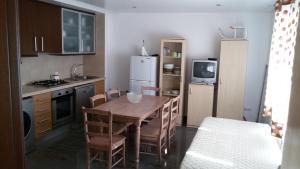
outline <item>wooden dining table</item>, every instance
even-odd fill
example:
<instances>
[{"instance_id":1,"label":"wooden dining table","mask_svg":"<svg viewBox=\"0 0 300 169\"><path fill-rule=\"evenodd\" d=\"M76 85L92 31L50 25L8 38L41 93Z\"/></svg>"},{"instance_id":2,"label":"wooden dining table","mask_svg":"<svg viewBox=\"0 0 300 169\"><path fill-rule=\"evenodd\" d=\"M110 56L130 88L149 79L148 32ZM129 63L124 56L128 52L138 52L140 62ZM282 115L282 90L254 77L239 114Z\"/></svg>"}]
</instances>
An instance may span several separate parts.
<instances>
[{"instance_id":1,"label":"wooden dining table","mask_svg":"<svg viewBox=\"0 0 300 169\"><path fill-rule=\"evenodd\" d=\"M165 103L169 101L169 97L159 96L152 96L144 95L139 103L132 103L128 101L127 96L123 96L95 107L94 109L98 110L107 111L111 111L113 118L114 121L123 122L130 122L134 124L136 132L135 133L135 168L139 168L139 163L140 141L140 130L142 121L144 120L151 115L161 108Z\"/></svg>"}]
</instances>

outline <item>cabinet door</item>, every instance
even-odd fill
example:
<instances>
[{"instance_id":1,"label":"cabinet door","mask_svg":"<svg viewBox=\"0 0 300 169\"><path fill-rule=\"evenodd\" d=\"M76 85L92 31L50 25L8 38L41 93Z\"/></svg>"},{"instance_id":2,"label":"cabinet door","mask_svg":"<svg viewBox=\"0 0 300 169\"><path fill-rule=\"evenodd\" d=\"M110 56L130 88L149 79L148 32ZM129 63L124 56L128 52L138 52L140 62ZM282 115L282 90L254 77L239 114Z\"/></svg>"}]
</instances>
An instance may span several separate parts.
<instances>
[{"instance_id":1,"label":"cabinet door","mask_svg":"<svg viewBox=\"0 0 300 169\"><path fill-rule=\"evenodd\" d=\"M187 124L188 126L193 127L199 127L202 122L206 117L210 117L212 116L213 106L214 86L210 85L202 85L190 84L189 86L188 105Z\"/></svg>"},{"instance_id":2,"label":"cabinet door","mask_svg":"<svg viewBox=\"0 0 300 169\"><path fill-rule=\"evenodd\" d=\"M151 73L152 63L151 58L147 57L133 56L131 57L130 78L132 80L147 81L151 81Z\"/></svg>"},{"instance_id":3,"label":"cabinet door","mask_svg":"<svg viewBox=\"0 0 300 169\"><path fill-rule=\"evenodd\" d=\"M39 18L37 22L38 29L39 35L39 44L40 42L39 48L39 52L50 53L61 53L62 51L62 46L61 41L62 43L61 37L62 39L61 32L61 8L58 6L53 5L44 3L38 3L38 8L39 12L37 14Z\"/></svg>"},{"instance_id":4,"label":"cabinet door","mask_svg":"<svg viewBox=\"0 0 300 169\"><path fill-rule=\"evenodd\" d=\"M80 17L79 12L74 11L66 9L62 9L62 33L63 53L66 54L79 53L80 51L80 40L79 31L80 33L79 26L79 19Z\"/></svg>"},{"instance_id":5,"label":"cabinet door","mask_svg":"<svg viewBox=\"0 0 300 169\"><path fill-rule=\"evenodd\" d=\"M95 53L95 16L93 15L87 14L83 14L82 12L80 20L81 30L81 52L84 53Z\"/></svg>"},{"instance_id":6,"label":"cabinet door","mask_svg":"<svg viewBox=\"0 0 300 169\"><path fill-rule=\"evenodd\" d=\"M37 56L38 54L38 44L39 42L37 30L37 25L38 15L36 15L36 14L38 10L38 3L33 1L34 0L19 0L20 8L19 6L20 11L19 15L20 21L20 35L21 53L22 57L31 56Z\"/></svg>"},{"instance_id":7,"label":"cabinet door","mask_svg":"<svg viewBox=\"0 0 300 169\"><path fill-rule=\"evenodd\" d=\"M246 63L246 59L248 43L247 41L221 41L221 48L219 72L218 98L217 103L217 117L227 118L241 120L243 115L244 107L244 97L245 81Z\"/></svg>"}]
</instances>

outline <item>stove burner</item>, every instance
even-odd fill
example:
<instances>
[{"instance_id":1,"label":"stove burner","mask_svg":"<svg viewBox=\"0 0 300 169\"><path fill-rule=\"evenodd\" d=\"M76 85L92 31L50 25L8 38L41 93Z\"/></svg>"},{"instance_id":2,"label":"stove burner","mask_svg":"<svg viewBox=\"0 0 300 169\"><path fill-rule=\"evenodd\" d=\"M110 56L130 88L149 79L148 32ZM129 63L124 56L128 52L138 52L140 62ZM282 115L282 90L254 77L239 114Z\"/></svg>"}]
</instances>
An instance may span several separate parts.
<instances>
[{"instance_id":1,"label":"stove burner","mask_svg":"<svg viewBox=\"0 0 300 169\"><path fill-rule=\"evenodd\" d=\"M60 85L68 83L67 81L61 80L43 80L41 81L36 81L32 83L32 85L39 86L47 87L51 87Z\"/></svg>"}]
</instances>

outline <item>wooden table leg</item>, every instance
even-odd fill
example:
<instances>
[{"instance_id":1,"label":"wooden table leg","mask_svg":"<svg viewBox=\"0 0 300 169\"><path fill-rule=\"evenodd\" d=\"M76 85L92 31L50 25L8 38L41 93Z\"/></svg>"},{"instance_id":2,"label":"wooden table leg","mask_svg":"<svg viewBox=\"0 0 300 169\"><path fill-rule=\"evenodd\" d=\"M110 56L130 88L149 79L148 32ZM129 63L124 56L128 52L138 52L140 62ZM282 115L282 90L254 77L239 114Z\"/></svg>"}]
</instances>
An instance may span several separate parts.
<instances>
[{"instance_id":1,"label":"wooden table leg","mask_svg":"<svg viewBox=\"0 0 300 169\"><path fill-rule=\"evenodd\" d=\"M135 149L136 153L135 151L136 157L136 169L140 168L139 167L139 160L140 144L140 130L141 122L139 122L135 124L136 128L135 144L136 148Z\"/></svg>"}]
</instances>

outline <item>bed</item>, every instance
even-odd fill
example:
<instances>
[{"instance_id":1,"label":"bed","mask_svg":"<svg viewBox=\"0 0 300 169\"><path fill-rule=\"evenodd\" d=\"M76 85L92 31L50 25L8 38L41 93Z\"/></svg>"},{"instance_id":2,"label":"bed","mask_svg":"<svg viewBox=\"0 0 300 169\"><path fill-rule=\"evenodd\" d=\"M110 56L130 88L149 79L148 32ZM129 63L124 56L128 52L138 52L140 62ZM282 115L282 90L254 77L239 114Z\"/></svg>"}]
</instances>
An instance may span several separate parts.
<instances>
[{"instance_id":1,"label":"bed","mask_svg":"<svg viewBox=\"0 0 300 169\"><path fill-rule=\"evenodd\" d=\"M208 117L203 121L196 134L180 166L181 169L277 169L281 163L281 151L276 139L271 134L269 125L250 122L240 121L227 119Z\"/></svg>"}]
</instances>

